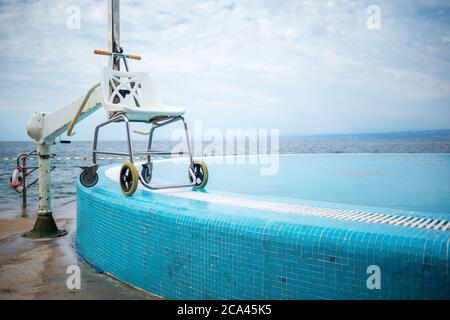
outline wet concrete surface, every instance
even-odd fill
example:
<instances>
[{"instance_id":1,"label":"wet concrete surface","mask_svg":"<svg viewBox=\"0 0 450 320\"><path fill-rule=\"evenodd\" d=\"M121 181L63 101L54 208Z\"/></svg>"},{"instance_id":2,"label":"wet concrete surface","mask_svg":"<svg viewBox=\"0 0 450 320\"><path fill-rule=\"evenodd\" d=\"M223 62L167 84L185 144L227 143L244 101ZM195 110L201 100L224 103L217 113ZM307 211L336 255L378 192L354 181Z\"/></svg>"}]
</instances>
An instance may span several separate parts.
<instances>
[{"instance_id":1,"label":"wet concrete surface","mask_svg":"<svg viewBox=\"0 0 450 320\"><path fill-rule=\"evenodd\" d=\"M31 239L22 237L23 233L31 229L36 217L35 208L31 206L29 210L24 212L20 209L8 208L0 208L0 299L130 299L160 299L160 298L125 284L103 273L99 273L77 255L75 247L76 225L76 203L74 199L67 199L55 203L53 211L56 222L59 228L68 230L68 236L52 239ZM80 289L68 289L67 282L70 276L69 283L73 283L74 271L69 268L69 274L67 271L69 266L78 266L80 271Z\"/></svg>"}]
</instances>

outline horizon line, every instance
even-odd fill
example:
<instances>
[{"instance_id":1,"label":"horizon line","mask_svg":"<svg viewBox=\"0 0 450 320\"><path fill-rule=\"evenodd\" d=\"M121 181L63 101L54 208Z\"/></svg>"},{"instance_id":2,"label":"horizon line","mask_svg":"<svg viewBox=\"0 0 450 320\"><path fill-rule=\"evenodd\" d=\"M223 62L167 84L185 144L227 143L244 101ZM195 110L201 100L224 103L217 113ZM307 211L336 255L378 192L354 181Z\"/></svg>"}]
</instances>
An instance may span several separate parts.
<instances>
[{"instance_id":1,"label":"horizon line","mask_svg":"<svg viewBox=\"0 0 450 320\"><path fill-rule=\"evenodd\" d=\"M436 137L442 139L441 141L445 141L450 139L450 129L428 129L426 130L413 130L391 131L362 132L338 133L329 133L307 134L288 134L280 135L280 138L301 138L324 137L353 136L376 135L387 135L410 134L438 133L442 133L444 132L449 134L449 137ZM26 140L0 140L0 142L32 142L31 138ZM81 142L88 142L92 140L67 139L62 140L67 140ZM122 141L115 139L102 139L102 141ZM147 139L139 138L141 139L133 139L139 141L147 141ZM158 141L170 141L170 139L162 139Z\"/></svg>"}]
</instances>

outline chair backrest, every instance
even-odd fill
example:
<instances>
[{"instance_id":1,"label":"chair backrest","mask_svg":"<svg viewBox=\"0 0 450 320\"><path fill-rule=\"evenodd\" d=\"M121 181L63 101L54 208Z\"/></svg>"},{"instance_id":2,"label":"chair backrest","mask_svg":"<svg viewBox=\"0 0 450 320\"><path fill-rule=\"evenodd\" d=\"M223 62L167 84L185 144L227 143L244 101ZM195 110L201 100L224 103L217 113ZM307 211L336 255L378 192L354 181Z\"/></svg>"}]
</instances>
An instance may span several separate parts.
<instances>
[{"instance_id":1,"label":"chair backrest","mask_svg":"<svg viewBox=\"0 0 450 320\"><path fill-rule=\"evenodd\" d=\"M159 99L148 74L139 72L128 72L112 70L104 67L102 77L102 85L103 101L106 108L112 111L118 111L125 107L130 108L142 108L149 109L161 106L161 102Z\"/></svg>"}]
</instances>

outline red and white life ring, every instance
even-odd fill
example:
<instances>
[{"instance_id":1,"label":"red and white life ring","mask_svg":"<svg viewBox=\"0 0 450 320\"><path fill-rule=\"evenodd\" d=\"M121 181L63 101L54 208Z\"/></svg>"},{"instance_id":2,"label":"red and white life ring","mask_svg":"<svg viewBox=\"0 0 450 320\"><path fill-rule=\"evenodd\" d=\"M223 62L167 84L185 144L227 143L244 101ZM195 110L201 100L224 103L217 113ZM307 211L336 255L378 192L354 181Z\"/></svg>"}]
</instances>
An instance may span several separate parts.
<instances>
[{"instance_id":1,"label":"red and white life ring","mask_svg":"<svg viewBox=\"0 0 450 320\"><path fill-rule=\"evenodd\" d=\"M19 167L15 168L10 179L10 185L15 191L19 193L23 190L21 173L22 171Z\"/></svg>"}]
</instances>

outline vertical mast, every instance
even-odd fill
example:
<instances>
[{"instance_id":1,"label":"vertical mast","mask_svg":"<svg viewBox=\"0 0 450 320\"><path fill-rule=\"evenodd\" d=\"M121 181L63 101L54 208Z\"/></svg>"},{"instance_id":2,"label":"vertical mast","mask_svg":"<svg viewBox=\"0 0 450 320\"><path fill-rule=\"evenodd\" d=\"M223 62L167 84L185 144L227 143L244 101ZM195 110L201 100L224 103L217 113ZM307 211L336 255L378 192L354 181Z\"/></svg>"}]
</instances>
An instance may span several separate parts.
<instances>
[{"instance_id":1,"label":"vertical mast","mask_svg":"<svg viewBox=\"0 0 450 320\"><path fill-rule=\"evenodd\" d=\"M109 51L113 53L120 53L120 0L108 0L108 33ZM112 55L109 59L109 68L116 70L120 70L120 60Z\"/></svg>"}]
</instances>

